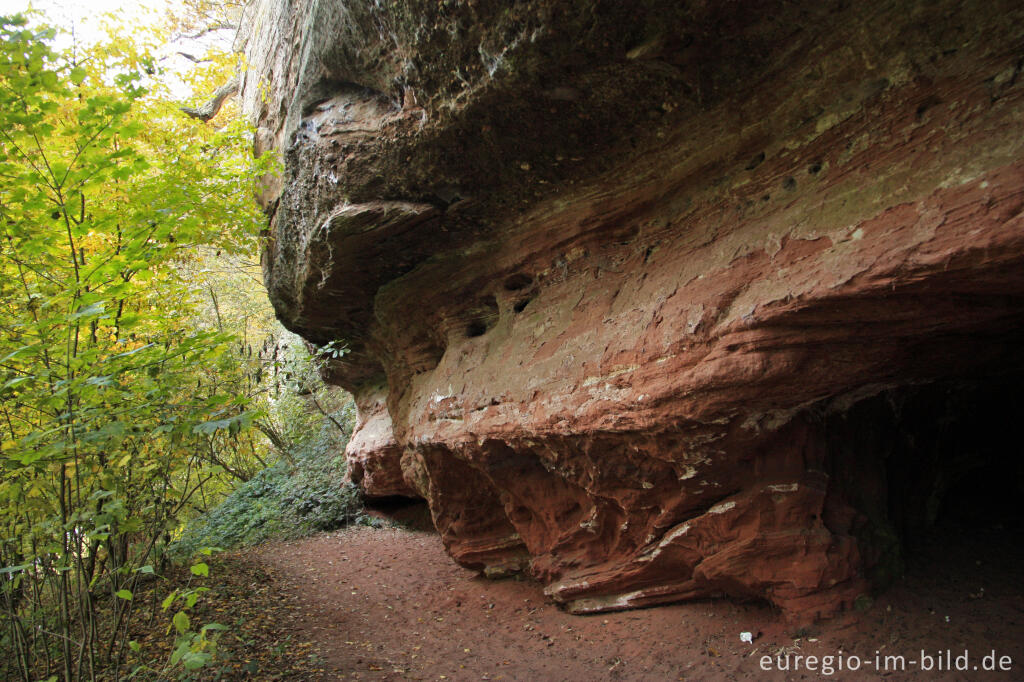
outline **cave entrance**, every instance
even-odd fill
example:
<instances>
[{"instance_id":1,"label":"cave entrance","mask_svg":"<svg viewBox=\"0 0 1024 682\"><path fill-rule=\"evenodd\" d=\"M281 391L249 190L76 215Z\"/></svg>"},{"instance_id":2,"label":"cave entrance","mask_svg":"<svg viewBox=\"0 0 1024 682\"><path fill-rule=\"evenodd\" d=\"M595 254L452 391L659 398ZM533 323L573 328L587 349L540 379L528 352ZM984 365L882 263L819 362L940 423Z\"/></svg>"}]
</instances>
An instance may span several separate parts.
<instances>
[{"instance_id":1,"label":"cave entrance","mask_svg":"<svg viewBox=\"0 0 1024 682\"><path fill-rule=\"evenodd\" d=\"M1002 463L994 462L971 471L949 487L940 504L935 526L941 528L962 526L977 529L1000 529L1021 530L1024 525L1024 495L1018 475L1013 477L1012 462Z\"/></svg>"},{"instance_id":2,"label":"cave entrance","mask_svg":"<svg viewBox=\"0 0 1024 682\"><path fill-rule=\"evenodd\" d=\"M911 552L931 536L996 529L1019 530L1024 520L1024 472L1021 443L1017 426L1024 423L1024 374L971 380L945 381L901 389L887 397L895 412L893 422L893 447L886 458L885 469L888 492L888 513L905 549Z\"/></svg>"},{"instance_id":3,"label":"cave entrance","mask_svg":"<svg viewBox=\"0 0 1024 682\"><path fill-rule=\"evenodd\" d=\"M366 499L364 503L367 515L373 518L389 521L407 529L422 532L437 533L427 502L423 499L400 496L392 496L379 498Z\"/></svg>"},{"instance_id":4,"label":"cave entrance","mask_svg":"<svg viewBox=\"0 0 1024 682\"><path fill-rule=\"evenodd\" d=\"M858 400L834 401L822 410L830 472L830 498L835 492L834 521L846 519L858 541L867 578L874 588L857 606L882 643L936 649L952 641L972 652L1002 647L1020 656L1020 631L1024 620L1024 446L1020 432L1024 422L1024 373L1013 366L1016 344L1003 345L1005 362L986 365L1002 370L892 388Z\"/></svg>"},{"instance_id":5,"label":"cave entrance","mask_svg":"<svg viewBox=\"0 0 1024 682\"><path fill-rule=\"evenodd\" d=\"M876 563L871 577L880 588L919 565L952 564L959 557L989 555L989 561L1001 561L999 554L1010 546L1018 556L1024 546L1024 444L1020 428L1024 423L1024 373L1016 372L978 378L936 381L890 389L840 409L833 403L824 420L832 479L845 501L865 515L858 537L870 563Z\"/></svg>"}]
</instances>

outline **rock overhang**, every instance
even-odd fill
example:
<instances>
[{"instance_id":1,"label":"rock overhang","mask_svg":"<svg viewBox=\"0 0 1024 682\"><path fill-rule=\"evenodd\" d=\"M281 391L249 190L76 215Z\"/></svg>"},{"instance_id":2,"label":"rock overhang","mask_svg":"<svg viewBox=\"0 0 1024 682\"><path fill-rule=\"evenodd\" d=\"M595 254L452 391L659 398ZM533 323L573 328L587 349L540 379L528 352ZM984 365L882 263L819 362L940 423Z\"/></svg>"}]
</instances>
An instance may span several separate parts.
<instances>
[{"instance_id":1,"label":"rock overhang","mask_svg":"<svg viewBox=\"0 0 1024 682\"><path fill-rule=\"evenodd\" d=\"M1022 336L1024 183L1020 8L1013 4L883 3L861 8L825 3L730 5L559 3L344 3L309 0L304 3L262 3L249 49L254 67L244 87L264 147L277 149L286 164L281 180L266 183L272 236L264 258L268 289L282 322L317 343L345 339L354 351L329 371L332 379L357 394L361 420L349 451L353 470L369 494L425 496L447 547L456 559L494 574L526 569L548 584L548 593L582 611L629 607L710 594L770 599L796 618L828 613L865 591L874 568L895 552L890 519L846 478L884 479L873 459L853 475L830 444L828 414L910 387L1021 371L1013 346Z\"/></svg>"}]
</instances>

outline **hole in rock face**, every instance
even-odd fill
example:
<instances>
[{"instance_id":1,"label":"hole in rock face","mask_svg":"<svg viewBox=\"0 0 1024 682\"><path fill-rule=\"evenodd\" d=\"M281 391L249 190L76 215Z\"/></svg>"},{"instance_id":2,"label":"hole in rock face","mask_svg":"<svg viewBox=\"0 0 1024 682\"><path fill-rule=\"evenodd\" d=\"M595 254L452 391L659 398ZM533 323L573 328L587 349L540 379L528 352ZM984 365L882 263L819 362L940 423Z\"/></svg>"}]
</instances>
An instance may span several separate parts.
<instances>
[{"instance_id":1,"label":"hole in rock face","mask_svg":"<svg viewBox=\"0 0 1024 682\"><path fill-rule=\"evenodd\" d=\"M446 350L444 343L428 334L421 334L410 338L405 355L406 364L413 373L420 373L432 370L439 364Z\"/></svg>"},{"instance_id":2,"label":"hole in rock face","mask_svg":"<svg viewBox=\"0 0 1024 682\"><path fill-rule=\"evenodd\" d=\"M522 299L518 301L514 304L513 309L515 313L519 313L523 312L528 305L534 298L531 296Z\"/></svg>"},{"instance_id":3,"label":"hole in rock face","mask_svg":"<svg viewBox=\"0 0 1024 682\"><path fill-rule=\"evenodd\" d=\"M480 321L474 321L467 326L466 335L469 338L473 338L482 336L486 333L488 328L484 322Z\"/></svg>"},{"instance_id":4,"label":"hole in rock face","mask_svg":"<svg viewBox=\"0 0 1024 682\"><path fill-rule=\"evenodd\" d=\"M1015 425L1024 422L1024 403L1020 397L1023 376L994 378L984 381L944 383L904 390L899 405L901 415L894 432L893 450L886 463L890 515L905 546L912 551L927 535L967 526L980 529L1021 522L1022 510L1013 501L1024 493L1019 443L1014 436Z\"/></svg>"},{"instance_id":5,"label":"hole in rock face","mask_svg":"<svg viewBox=\"0 0 1024 682\"><path fill-rule=\"evenodd\" d=\"M832 483L843 499L859 513L850 530L856 537L868 567L868 575L878 588L888 586L905 573L909 577L916 565L918 570L973 571L974 566L1009 561L1000 547L1020 547L1024 536L1024 465L1018 425L1024 424L1024 374L1013 372L1000 376L940 381L892 389L856 403L843 413L827 416L824 424ZM843 515L827 510L823 520L835 530Z\"/></svg>"},{"instance_id":6,"label":"hole in rock face","mask_svg":"<svg viewBox=\"0 0 1024 682\"><path fill-rule=\"evenodd\" d=\"M919 103L915 113L917 121L920 121L928 111L938 105L942 104L942 100L934 94L931 94Z\"/></svg>"},{"instance_id":7,"label":"hole in rock face","mask_svg":"<svg viewBox=\"0 0 1024 682\"><path fill-rule=\"evenodd\" d=\"M427 503L423 500L398 496L383 498L369 499L364 503L369 517L390 521L408 529L424 532L436 532Z\"/></svg>"},{"instance_id":8,"label":"hole in rock face","mask_svg":"<svg viewBox=\"0 0 1024 682\"><path fill-rule=\"evenodd\" d=\"M523 273L517 273L506 279L504 283L504 288L508 291L518 291L527 287L533 283L533 278Z\"/></svg>"},{"instance_id":9,"label":"hole in rock face","mask_svg":"<svg viewBox=\"0 0 1024 682\"><path fill-rule=\"evenodd\" d=\"M465 333L467 338L473 338L482 336L495 325L499 317L499 311L497 300L492 296L487 296L480 300L469 312L470 316L470 320L466 326Z\"/></svg>"}]
</instances>

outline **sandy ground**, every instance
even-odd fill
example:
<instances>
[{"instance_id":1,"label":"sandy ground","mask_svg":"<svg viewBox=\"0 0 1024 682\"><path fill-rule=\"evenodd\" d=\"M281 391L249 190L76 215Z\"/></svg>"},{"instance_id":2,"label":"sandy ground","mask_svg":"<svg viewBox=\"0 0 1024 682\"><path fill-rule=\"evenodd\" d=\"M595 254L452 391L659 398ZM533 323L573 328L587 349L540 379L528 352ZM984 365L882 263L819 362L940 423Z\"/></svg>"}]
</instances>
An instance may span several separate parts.
<instances>
[{"instance_id":1,"label":"sandy ground","mask_svg":"<svg viewBox=\"0 0 1024 682\"><path fill-rule=\"evenodd\" d=\"M281 624L300 641L310 642L323 661L324 679L404 680L746 680L883 679L892 680L1024 680L1024 543L1020 533L960 529L920 550L904 580L879 597L866 609L796 631L766 605L717 600L594 616L571 616L546 600L539 585L526 580L487 581L451 562L434 532L404 528L355 527L303 540L266 545L242 555L270 575L273 590L287 606L279 617L292 621ZM1009 657L1010 670L983 673L986 663L1006 666ZM778 670L778 656L787 656L790 670ZM967 651L966 670L952 670ZM754 634L753 643L741 642L742 631ZM765 655L773 657L768 670L762 669ZM858 672L847 669L859 661Z\"/></svg>"}]
</instances>

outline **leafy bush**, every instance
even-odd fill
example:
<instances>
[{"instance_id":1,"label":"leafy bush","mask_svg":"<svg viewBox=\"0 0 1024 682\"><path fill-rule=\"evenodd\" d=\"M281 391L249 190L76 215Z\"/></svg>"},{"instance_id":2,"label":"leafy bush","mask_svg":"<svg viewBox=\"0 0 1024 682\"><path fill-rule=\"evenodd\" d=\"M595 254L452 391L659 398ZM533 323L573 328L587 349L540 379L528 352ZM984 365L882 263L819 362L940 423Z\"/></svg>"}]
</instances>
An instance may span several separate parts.
<instances>
[{"instance_id":1,"label":"leafy bush","mask_svg":"<svg viewBox=\"0 0 1024 682\"><path fill-rule=\"evenodd\" d=\"M334 419L322 418L318 427L311 430L311 435L293 440L288 459L284 457L237 488L218 506L191 521L170 549L171 555L182 558L194 555L201 547L212 546L224 548L252 545L274 538L294 538L341 527L356 522L370 522L364 513L361 495L357 487L344 482L346 467L343 453L354 421L354 406L349 398L331 415ZM340 423L346 430L340 430L334 422Z\"/></svg>"}]
</instances>

